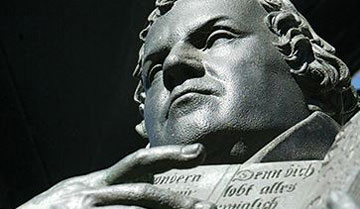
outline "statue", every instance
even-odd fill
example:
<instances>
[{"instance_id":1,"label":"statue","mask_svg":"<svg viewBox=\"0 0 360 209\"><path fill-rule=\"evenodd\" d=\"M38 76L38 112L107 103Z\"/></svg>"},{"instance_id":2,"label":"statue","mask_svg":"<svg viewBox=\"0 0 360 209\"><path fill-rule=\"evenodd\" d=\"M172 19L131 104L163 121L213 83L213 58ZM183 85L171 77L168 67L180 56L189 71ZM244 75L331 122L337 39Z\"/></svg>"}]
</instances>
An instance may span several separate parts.
<instances>
[{"instance_id":1,"label":"statue","mask_svg":"<svg viewBox=\"0 0 360 209\"><path fill-rule=\"evenodd\" d=\"M332 145L339 130L359 109L358 95L351 86L349 72L345 64L334 55L335 49L317 35L306 20L287 0L156 0L156 10L149 16L149 26L140 34L144 44L140 51L139 63L134 74L140 81L134 99L140 103L140 111L145 120L136 127L138 132L149 140L149 147L138 151L126 157L110 168L86 175L72 178L59 183L49 190L31 200L19 208L118 208L194 208L215 208L212 203L185 196L157 188L151 184L153 175L175 168L191 168L201 164L220 164L312 160L322 160Z\"/></svg>"}]
</instances>

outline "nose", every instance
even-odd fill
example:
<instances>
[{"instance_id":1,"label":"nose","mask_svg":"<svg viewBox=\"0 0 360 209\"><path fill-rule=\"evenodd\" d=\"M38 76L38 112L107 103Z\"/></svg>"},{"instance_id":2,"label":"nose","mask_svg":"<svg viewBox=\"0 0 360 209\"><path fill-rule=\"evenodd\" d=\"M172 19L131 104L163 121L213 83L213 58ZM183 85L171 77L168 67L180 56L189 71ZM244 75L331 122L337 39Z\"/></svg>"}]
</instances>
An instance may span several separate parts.
<instances>
[{"instance_id":1,"label":"nose","mask_svg":"<svg viewBox=\"0 0 360 209\"><path fill-rule=\"evenodd\" d=\"M163 81L166 88L171 92L175 87L180 85L189 79L201 77L205 75L205 70L201 62L201 56L200 51L196 48L191 46L191 45L184 42L179 42L173 47L168 55L164 61L163 66Z\"/></svg>"}]
</instances>

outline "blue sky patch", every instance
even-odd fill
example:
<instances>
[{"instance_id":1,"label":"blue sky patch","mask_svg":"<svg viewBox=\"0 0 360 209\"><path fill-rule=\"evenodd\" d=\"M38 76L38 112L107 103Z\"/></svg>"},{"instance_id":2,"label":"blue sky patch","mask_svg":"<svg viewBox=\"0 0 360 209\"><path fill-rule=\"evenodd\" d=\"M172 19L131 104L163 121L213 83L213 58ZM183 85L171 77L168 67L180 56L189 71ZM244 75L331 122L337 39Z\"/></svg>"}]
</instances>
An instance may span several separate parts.
<instances>
[{"instance_id":1,"label":"blue sky patch","mask_svg":"<svg viewBox=\"0 0 360 209\"><path fill-rule=\"evenodd\" d=\"M360 73L358 73L353 77L352 81L352 85L354 85L356 89L358 89L359 91L360 87Z\"/></svg>"}]
</instances>

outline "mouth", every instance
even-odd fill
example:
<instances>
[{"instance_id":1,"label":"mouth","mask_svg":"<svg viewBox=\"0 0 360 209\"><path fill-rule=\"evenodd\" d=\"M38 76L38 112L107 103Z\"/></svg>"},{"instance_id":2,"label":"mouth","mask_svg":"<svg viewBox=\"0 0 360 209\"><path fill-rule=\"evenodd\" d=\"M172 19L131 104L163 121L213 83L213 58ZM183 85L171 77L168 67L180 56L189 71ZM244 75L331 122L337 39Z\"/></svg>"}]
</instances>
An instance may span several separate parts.
<instances>
[{"instance_id":1,"label":"mouth","mask_svg":"<svg viewBox=\"0 0 360 209\"><path fill-rule=\"evenodd\" d=\"M187 96L188 94L192 94L209 95L215 95L215 92L213 90L207 89L186 89L186 90L179 92L174 92L173 96L171 96L170 101L170 106L177 100L186 95Z\"/></svg>"},{"instance_id":2,"label":"mouth","mask_svg":"<svg viewBox=\"0 0 360 209\"><path fill-rule=\"evenodd\" d=\"M175 89L171 94L169 99L168 108L166 115L166 119L168 118L170 110L175 103L177 104L181 102L187 103L193 100L200 99L200 100L205 98L199 98L199 96L220 96L220 93L212 89L198 88L191 87L193 88L181 89Z\"/></svg>"}]
</instances>

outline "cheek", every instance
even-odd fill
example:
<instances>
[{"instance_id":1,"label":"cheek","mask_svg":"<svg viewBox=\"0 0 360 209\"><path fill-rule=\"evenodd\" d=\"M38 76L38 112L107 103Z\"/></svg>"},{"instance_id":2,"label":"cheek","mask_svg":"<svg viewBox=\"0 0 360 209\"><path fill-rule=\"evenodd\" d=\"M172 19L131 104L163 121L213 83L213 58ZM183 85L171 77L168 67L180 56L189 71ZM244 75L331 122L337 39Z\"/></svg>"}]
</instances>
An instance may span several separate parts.
<instances>
[{"instance_id":1,"label":"cheek","mask_svg":"<svg viewBox=\"0 0 360 209\"><path fill-rule=\"evenodd\" d=\"M264 42L255 35L249 35L248 37L237 39L212 50L208 54L208 61L213 67L221 79L226 80L233 80L235 75L238 77L250 72L248 72L251 68L258 67L265 64L264 63L269 60L264 60L270 55L266 54L270 50Z\"/></svg>"},{"instance_id":2,"label":"cheek","mask_svg":"<svg viewBox=\"0 0 360 209\"><path fill-rule=\"evenodd\" d=\"M144 116L146 128L149 132L156 132L156 130L160 129L161 124L165 121L166 109L166 103L168 99L169 95L168 91L163 87L159 86L163 84L158 84L160 85L155 85L150 88L146 93Z\"/></svg>"},{"instance_id":3,"label":"cheek","mask_svg":"<svg viewBox=\"0 0 360 209\"><path fill-rule=\"evenodd\" d=\"M279 77L288 79L292 79L289 68L280 52L275 48L271 42L267 41L269 38L257 36L253 34L247 37L236 40L228 44L211 51L208 57L209 64L214 68L220 79L225 81L227 83L237 83L231 86L247 86L252 89L254 85L264 87L261 89L267 89L271 84L274 85L274 81L273 77Z\"/></svg>"},{"instance_id":4,"label":"cheek","mask_svg":"<svg viewBox=\"0 0 360 209\"><path fill-rule=\"evenodd\" d=\"M165 103L167 99L167 94L162 90L151 89L146 93L145 108L144 114L146 118L154 118L159 114L157 113L161 112L164 107Z\"/></svg>"},{"instance_id":5,"label":"cheek","mask_svg":"<svg viewBox=\"0 0 360 209\"><path fill-rule=\"evenodd\" d=\"M156 97L151 95L152 94L147 94L147 97L145 101L144 117L147 134L151 143L155 143L151 140L156 139L159 137L155 134L160 133L156 130L158 130L158 126L157 124L159 116L159 109L154 107L157 107L162 104L158 102L161 102L161 100L157 100Z\"/></svg>"},{"instance_id":6,"label":"cheek","mask_svg":"<svg viewBox=\"0 0 360 209\"><path fill-rule=\"evenodd\" d=\"M249 115L248 122L257 115L260 117L270 114L266 111L270 106L273 111L277 111L279 106L279 102L282 98L286 98L290 97L289 93L292 89L296 89L297 85L290 73L289 68L276 48L266 42L261 41L255 35L229 45L220 50L214 52L210 64L213 68L226 87L226 98L221 108L221 112L225 113L236 110L238 115L245 116Z\"/></svg>"}]
</instances>

